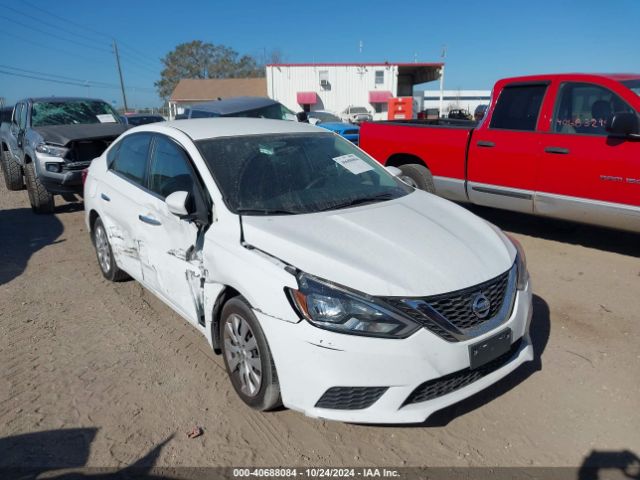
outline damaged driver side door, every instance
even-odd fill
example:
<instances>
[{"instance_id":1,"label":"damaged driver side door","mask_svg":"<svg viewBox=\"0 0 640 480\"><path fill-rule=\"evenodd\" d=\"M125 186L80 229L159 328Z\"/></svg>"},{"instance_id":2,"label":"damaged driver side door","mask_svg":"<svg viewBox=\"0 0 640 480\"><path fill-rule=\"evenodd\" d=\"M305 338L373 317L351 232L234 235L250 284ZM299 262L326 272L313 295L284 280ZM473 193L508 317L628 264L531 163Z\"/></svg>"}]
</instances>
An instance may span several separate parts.
<instances>
[{"instance_id":1,"label":"damaged driver side door","mask_svg":"<svg viewBox=\"0 0 640 480\"><path fill-rule=\"evenodd\" d=\"M155 134L152 144L147 175L147 182L144 200L140 202L141 209L137 214L142 220L139 225L141 233L140 256L144 284L163 298L193 324L203 323L203 289L206 273L202 263L202 246L206 225L197 219L196 209L200 211L200 219L203 218L205 192L186 151L174 140L160 134ZM187 204L191 214L180 217L170 212L165 200L172 192L188 192Z\"/></svg>"}]
</instances>

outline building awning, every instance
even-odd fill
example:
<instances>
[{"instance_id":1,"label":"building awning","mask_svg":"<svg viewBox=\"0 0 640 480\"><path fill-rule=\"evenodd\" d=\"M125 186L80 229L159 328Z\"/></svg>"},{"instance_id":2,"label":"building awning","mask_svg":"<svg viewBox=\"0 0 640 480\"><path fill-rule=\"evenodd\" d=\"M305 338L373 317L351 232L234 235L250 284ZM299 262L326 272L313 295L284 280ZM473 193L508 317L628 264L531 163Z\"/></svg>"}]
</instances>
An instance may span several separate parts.
<instances>
[{"instance_id":1,"label":"building awning","mask_svg":"<svg viewBox=\"0 0 640 480\"><path fill-rule=\"evenodd\" d=\"M312 105L317 103L317 96L316 92L297 92L297 103L301 105L303 105L307 104Z\"/></svg>"},{"instance_id":2,"label":"building awning","mask_svg":"<svg viewBox=\"0 0 640 480\"><path fill-rule=\"evenodd\" d=\"M392 97L392 93L389 91L375 90L369 92L369 103L386 103Z\"/></svg>"}]
</instances>

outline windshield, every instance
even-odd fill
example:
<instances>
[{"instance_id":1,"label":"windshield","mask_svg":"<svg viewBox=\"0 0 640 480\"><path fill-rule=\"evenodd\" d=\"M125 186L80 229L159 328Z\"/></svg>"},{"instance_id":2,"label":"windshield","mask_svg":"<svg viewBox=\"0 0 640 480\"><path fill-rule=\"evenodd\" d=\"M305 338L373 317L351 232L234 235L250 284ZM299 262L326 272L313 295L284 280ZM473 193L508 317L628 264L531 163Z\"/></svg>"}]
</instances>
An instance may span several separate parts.
<instances>
[{"instance_id":1,"label":"windshield","mask_svg":"<svg viewBox=\"0 0 640 480\"><path fill-rule=\"evenodd\" d=\"M322 122L341 122L340 118L332 114L324 112L308 112L308 117L311 118L315 118Z\"/></svg>"},{"instance_id":2,"label":"windshield","mask_svg":"<svg viewBox=\"0 0 640 480\"><path fill-rule=\"evenodd\" d=\"M235 213L250 215L300 214L350 207L354 205L387 200L403 196L414 190L391 175L377 162L355 147L350 142L330 133L306 133L302 134L275 134L229 137L204 140L196 142L222 194L228 208Z\"/></svg>"},{"instance_id":3,"label":"windshield","mask_svg":"<svg viewBox=\"0 0 640 480\"><path fill-rule=\"evenodd\" d=\"M627 87L635 93L635 94L640 96L640 79L636 79L632 80L622 81L621 83Z\"/></svg>"},{"instance_id":4,"label":"windshield","mask_svg":"<svg viewBox=\"0 0 640 480\"><path fill-rule=\"evenodd\" d=\"M363 107L351 107L350 112L353 113L363 113L365 114L369 112Z\"/></svg>"},{"instance_id":5,"label":"windshield","mask_svg":"<svg viewBox=\"0 0 640 480\"><path fill-rule=\"evenodd\" d=\"M34 102L32 108L32 126L36 127L56 125L85 124L110 123L121 123L118 113L109 105L106 102L93 100L75 100L77 101L55 102Z\"/></svg>"},{"instance_id":6,"label":"windshield","mask_svg":"<svg viewBox=\"0 0 640 480\"><path fill-rule=\"evenodd\" d=\"M261 118L281 120L291 120L295 119L295 114L287 108L277 102L275 104L251 110L230 114L222 116L229 117L240 117Z\"/></svg>"}]
</instances>

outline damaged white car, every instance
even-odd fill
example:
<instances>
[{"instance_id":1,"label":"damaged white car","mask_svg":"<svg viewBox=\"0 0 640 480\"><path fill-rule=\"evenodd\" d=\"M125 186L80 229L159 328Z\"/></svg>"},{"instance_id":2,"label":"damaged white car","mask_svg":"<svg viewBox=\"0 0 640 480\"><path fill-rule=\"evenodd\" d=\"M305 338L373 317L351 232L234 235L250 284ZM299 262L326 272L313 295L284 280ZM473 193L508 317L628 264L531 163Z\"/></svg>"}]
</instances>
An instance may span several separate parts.
<instances>
[{"instance_id":1,"label":"damaged white car","mask_svg":"<svg viewBox=\"0 0 640 480\"><path fill-rule=\"evenodd\" d=\"M281 404L311 416L346 421L377 423L421 422L434 412L480 391L534 357L528 330L532 312L531 292L524 254L516 241L459 206L425 192L412 189L346 139L311 125L260 119L222 118L179 121L137 127L122 135L88 170L85 186L86 218L103 275L110 280L136 279L197 328L223 357L234 389L246 405L266 411Z\"/></svg>"}]
</instances>

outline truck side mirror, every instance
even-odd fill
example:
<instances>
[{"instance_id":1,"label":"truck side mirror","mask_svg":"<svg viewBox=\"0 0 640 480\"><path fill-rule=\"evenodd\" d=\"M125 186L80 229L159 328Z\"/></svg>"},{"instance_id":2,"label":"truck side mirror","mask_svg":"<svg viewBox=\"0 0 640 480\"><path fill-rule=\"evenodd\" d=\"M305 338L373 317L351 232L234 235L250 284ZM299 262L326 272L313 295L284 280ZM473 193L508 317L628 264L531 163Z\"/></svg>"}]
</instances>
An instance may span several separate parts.
<instances>
[{"instance_id":1,"label":"truck side mirror","mask_svg":"<svg viewBox=\"0 0 640 480\"><path fill-rule=\"evenodd\" d=\"M640 135L640 130L638 117L635 113L627 112L618 112L609 117L606 123L606 131L612 136L636 137Z\"/></svg>"}]
</instances>

